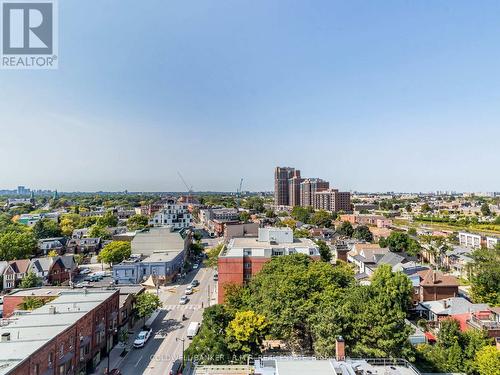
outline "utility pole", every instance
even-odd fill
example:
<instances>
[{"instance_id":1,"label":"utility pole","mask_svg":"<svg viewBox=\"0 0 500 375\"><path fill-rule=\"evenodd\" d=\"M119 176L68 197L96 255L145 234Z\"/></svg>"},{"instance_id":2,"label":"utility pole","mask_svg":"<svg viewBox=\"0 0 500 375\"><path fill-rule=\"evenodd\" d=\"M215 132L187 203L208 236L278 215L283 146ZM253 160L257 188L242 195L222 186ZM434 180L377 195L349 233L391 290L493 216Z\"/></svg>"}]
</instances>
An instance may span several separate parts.
<instances>
[{"instance_id":1,"label":"utility pole","mask_svg":"<svg viewBox=\"0 0 500 375\"><path fill-rule=\"evenodd\" d=\"M208 307L210 307L210 284L208 284L208 297L207 295L208 299Z\"/></svg>"}]
</instances>

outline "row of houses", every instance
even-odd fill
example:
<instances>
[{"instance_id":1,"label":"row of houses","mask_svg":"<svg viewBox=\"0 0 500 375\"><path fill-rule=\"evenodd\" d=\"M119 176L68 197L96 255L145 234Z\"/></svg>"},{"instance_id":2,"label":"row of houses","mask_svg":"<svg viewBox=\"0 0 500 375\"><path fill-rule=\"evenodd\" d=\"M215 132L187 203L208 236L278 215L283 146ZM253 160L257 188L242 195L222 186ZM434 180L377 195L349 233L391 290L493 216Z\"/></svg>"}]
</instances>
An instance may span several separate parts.
<instances>
[{"instance_id":1,"label":"row of houses","mask_svg":"<svg viewBox=\"0 0 500 375\"><path fill-rule=\"evenodd\" d=\"M0 274L2 277L2 290L7 291L16 288L24 277L30 273L34 273L44 284L59 285L63 284L67 282L77 274L77 265L72 255L63 255L65 256L46 257L8 261L0 261Z\"/></svg>"}]
</instances>

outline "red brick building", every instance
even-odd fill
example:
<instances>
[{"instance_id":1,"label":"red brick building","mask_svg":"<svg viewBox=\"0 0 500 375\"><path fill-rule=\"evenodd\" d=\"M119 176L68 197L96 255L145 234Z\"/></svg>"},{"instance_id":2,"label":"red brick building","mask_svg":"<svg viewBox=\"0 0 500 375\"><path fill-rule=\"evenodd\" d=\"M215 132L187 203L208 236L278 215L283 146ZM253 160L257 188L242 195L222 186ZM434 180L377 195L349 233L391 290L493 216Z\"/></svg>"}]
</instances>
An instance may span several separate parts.
<instances>
[{"instance_id":1,"label":"red brick building","mask_svg":"<svg viewBox=\"0 0 500 375\"><path fill-rule=\"evenodd\" d=\"M289 228L259 228L258 233L258 237L237 237L232 239L218 257L218 300L221 304L224 300L224 287L229 284L242 285L261 270L264 264L269 261L274 257L300 253L310 256L315 259L320 259L320 255L318 247L312 240L304 238L300 239L293 238L293 231Z\"/></svg>"},{"instance_id":2,"label":"red brick building","mask_svg":"<svg viewBox=\"0 0 500 375\"><path fill-rule=\"evenodd\" d=\"M0 328L0 367L5 374L28 375L55 374L56 375L86 373L91 371L114 345L117 338L119 299L119 290L77 291L61 291L55 298L42 307L34 310L27 314L11 317L8 324ZM7 296L7 303L15 303L15 298L10 302Z\"/></svg>"}]
</instances>

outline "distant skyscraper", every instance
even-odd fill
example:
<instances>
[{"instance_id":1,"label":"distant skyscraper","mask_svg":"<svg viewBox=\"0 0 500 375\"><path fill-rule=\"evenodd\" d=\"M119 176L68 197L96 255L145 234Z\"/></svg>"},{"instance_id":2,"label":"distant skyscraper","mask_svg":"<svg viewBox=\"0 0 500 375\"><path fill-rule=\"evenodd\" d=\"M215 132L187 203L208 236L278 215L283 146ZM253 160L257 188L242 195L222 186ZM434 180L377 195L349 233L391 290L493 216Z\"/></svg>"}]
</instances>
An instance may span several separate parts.
<instances>
[{"instance_id":1,"label":"distant skyscraper","mask_svg":"<svg viewBox=\"0 0 500 375\"><path fill-rule=\"evenodd\" d=\"M275 172L275 187L274 196L276 205L283 205L287 206L290 205L289 190L289 180L293 177L297 175L297 173L300 178L300 171L294 169L289 167L276 167Z\"/></svg>"},{"instance_id":2,"label":"distant skyscraper","mask_svg":"<svg viewBox=\"0 0 500 375\"><path fill-rule=\"evenodd\" d=\"M318 178L308 178L303 181L300 185L300 205L304 207L310 206L314 206L314 194L317 192L329 189L329 182Z\"/></svg>"}]
</instances>

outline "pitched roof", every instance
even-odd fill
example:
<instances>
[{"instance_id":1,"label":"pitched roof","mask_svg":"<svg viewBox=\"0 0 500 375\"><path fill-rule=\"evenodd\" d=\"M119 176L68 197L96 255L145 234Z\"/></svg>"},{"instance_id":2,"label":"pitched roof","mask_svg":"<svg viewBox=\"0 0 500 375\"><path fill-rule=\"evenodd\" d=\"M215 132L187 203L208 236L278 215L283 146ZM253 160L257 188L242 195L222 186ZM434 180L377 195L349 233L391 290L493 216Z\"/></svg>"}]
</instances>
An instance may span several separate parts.
<instances>
[{"instance_id":1,"label":"pitched roof","mask_svg":"<svg viewBox=\"0 0 500 375\"><path fill-rule=\"evenodd\" d=\"M417 273L422 278L421 285L424 286L459 286L457 278L453 276L449 275L444 275L442 272L433 270L425 270Z\"/></svg>"},{"instance_id":2,"label":"pitched roof","mask_svg":"<svg viewBox=\"0 0 500 375\"><path fill-rule=\"evenodd\" d=\"M28 259L22 259L18 260L10 261L9 264L16 273L26 273L28 270L30 264L30 260Z\"/></svg>"},{"instance_id":3,"label":"pitched roof","mask_svg":"<svg viewBox=\"0 0 500 375\"><path fill-rule=\"evenodd\" d=\"M31 259L31 267L35 269L38 272L48 272L53 262L53 259L49 257L44 257L40 258L35 258Z\"/></svg>"}]
</instances>

